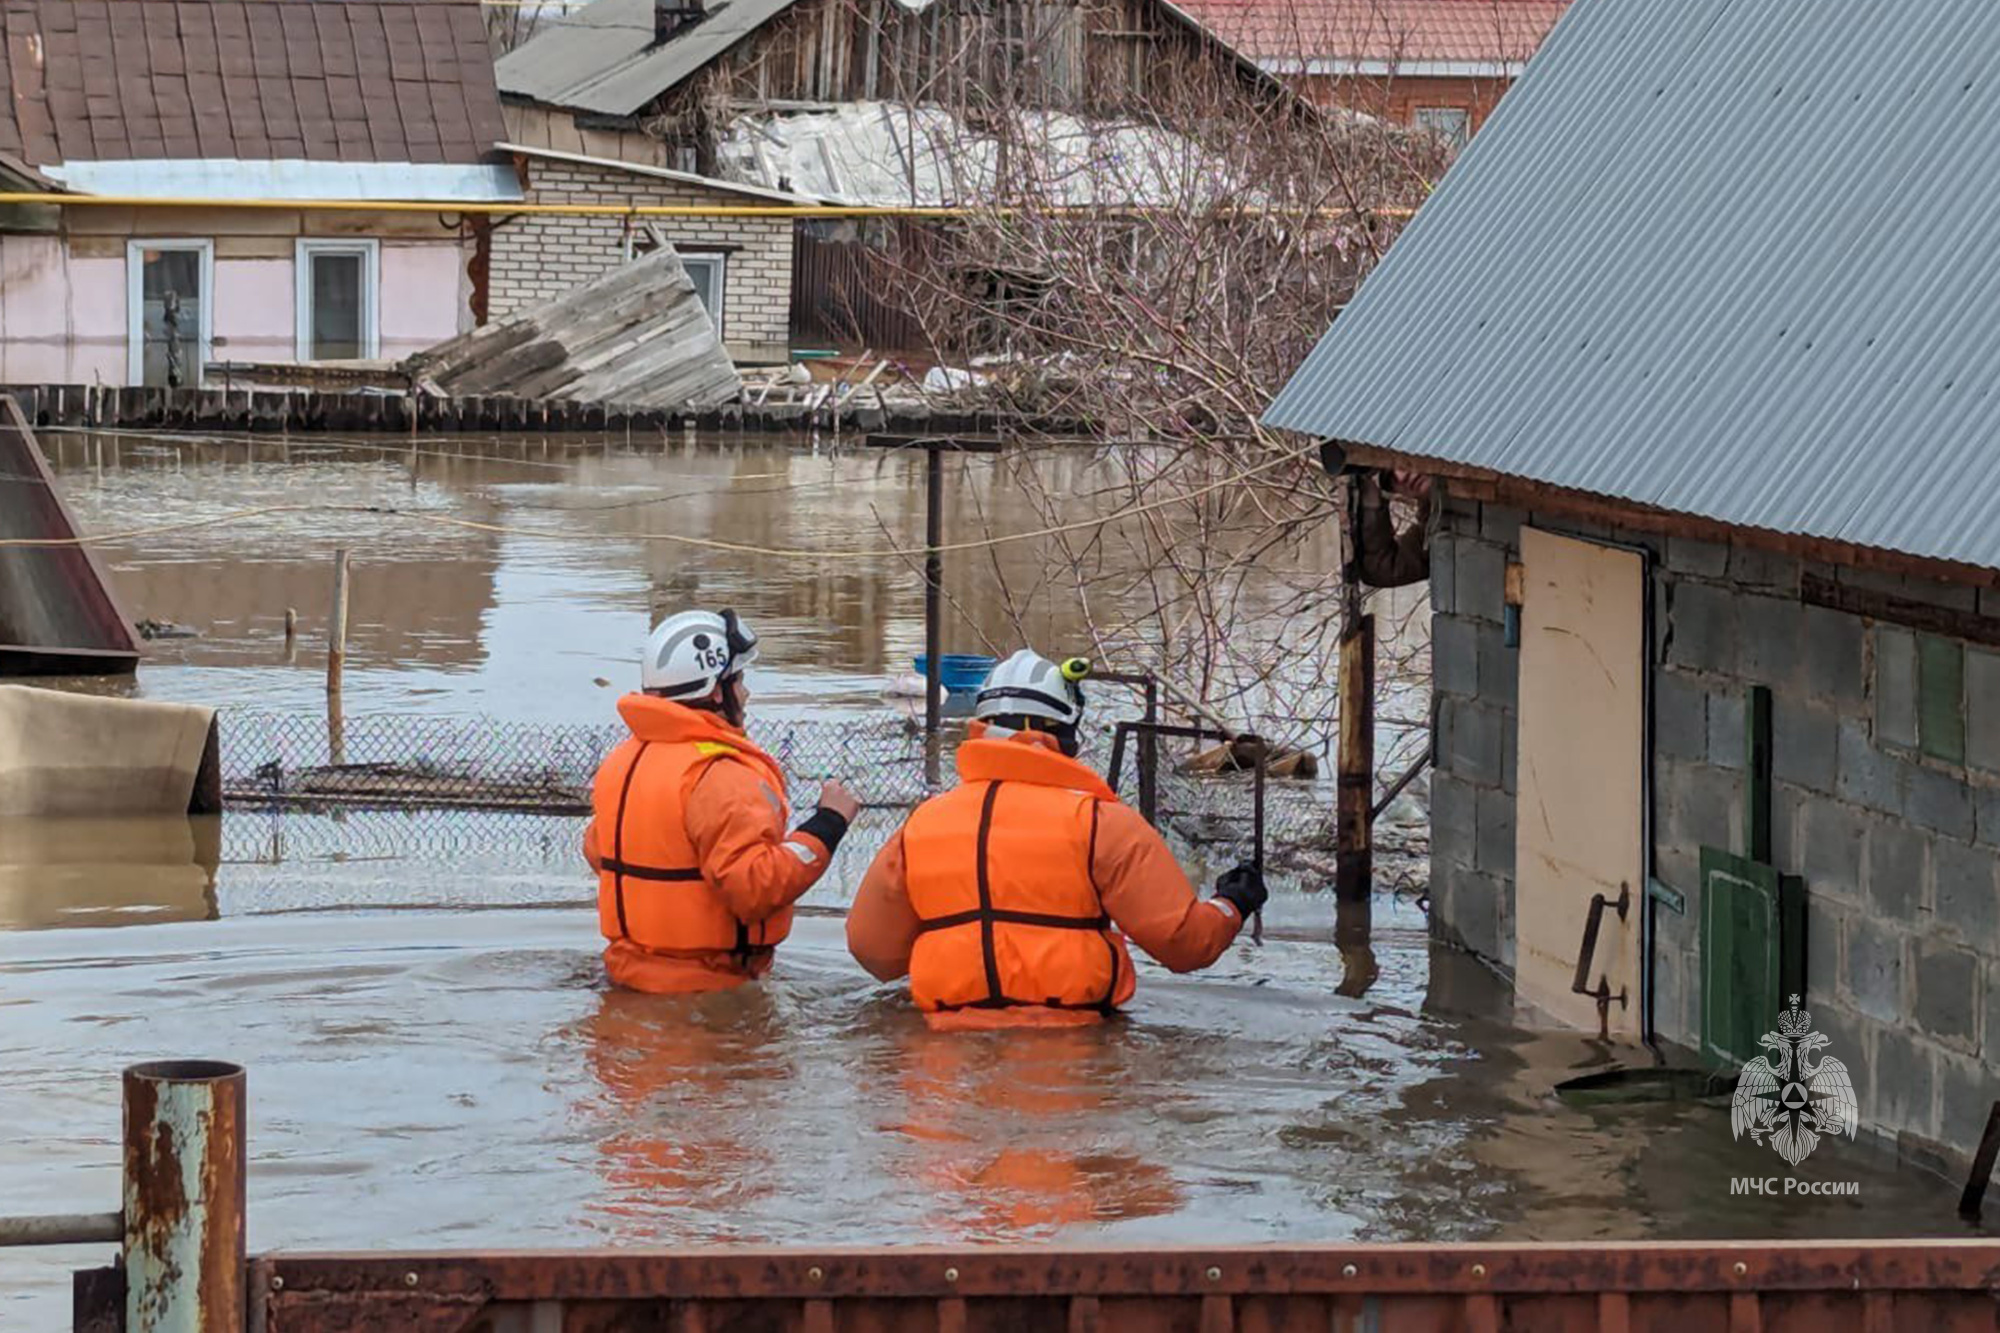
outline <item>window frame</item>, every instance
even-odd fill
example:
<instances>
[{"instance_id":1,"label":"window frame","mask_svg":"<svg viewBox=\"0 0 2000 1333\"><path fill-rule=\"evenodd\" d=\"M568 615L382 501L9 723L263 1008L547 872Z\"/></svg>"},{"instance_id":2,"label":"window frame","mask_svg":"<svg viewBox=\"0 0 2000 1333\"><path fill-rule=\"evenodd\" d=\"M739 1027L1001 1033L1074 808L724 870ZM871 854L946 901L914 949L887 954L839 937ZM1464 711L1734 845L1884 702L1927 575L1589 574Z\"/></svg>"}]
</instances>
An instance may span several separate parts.
<instances>
[{"instance_id":1,"label":"window frame","mask_svg":"<svg viewBox=\"0 0 2000 1333\"><path fill-rule=\"evenodd\" d=\"M728 264L729 254L728 250L697 247L685 247L676 245L676 249L685 270L691 260L713 265L715 270L715 307L710 313L719 338L726 341L726 320L728 285Z\"/></svg>"},{"instance_id":2,"label":"window frame","mask_svg":"<svg viewBox=\"0 0 2000 1333\"><path fill-rule=\"evenodd\" d=\"M198 253L201 288L199 327L197 331L198 352L191 387L202 387L207 362L212 359L215 289L214 241L209 237L128 238L126 249L127 334L127 380L133 387L143 386L145 366L144 318L144 255L147 250L193 251Z\"/></svg>"},{"instance_id":3,"label":"window frame","mask_svg":"<svg viewBox=\"0 0 2000 1333\"><path fill-rule=\"evenodd\" d=\"M312 362L312 258L321 254L359 254L362 258L361 346L359 360L370 360L379 357L380 339L380 241L370 238L301 238L295 244L295 359L301 363Z\"/></svg>"},{"instance_id":4,"label":"window frame","mask_svg":"<svg viewBox=\"0 0 2000 1333\"><path fill-rule=\"evenodd\" d=\"M1473 117L1470 108L1452 105L1418 105L1411 108L1412 123L1415 127L1435 135L1449 143L1457 150L1461 150L1468 144L1473 132ZM1458 117L1457 132L1448 134L1443 130L1426 122L1426 115L1445 115Z\"/></svg>"}]
</instances>

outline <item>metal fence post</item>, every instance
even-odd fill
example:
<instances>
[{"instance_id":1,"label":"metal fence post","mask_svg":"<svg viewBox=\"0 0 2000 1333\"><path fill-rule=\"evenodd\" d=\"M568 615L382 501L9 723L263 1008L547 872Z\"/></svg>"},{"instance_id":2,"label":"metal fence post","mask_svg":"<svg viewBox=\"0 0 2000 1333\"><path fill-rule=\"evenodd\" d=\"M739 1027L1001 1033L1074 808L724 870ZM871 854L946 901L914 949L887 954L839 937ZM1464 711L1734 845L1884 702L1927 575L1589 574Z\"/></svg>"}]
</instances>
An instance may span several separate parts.
<instances>
[{"instance_id":1,"label":"metal fence post","mask_svg":"<svg viewBox=\"0 0 2000 1333\"><path fill-rule=\"evenodd\" d=\"M125 1333L242 1333L245 1320L245 1073L239 1065L215 1061L184 1060L132 1065L123 1074Z\"/></svg>"}]
</instances>

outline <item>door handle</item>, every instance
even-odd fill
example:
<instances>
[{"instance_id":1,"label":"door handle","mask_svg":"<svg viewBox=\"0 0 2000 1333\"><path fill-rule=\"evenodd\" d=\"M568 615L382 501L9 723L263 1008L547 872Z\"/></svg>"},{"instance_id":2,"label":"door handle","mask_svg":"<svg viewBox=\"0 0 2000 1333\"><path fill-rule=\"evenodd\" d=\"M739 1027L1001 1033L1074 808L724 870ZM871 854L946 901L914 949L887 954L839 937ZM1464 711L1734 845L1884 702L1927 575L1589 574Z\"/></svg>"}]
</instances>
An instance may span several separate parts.
<instances>
[{"instance_id":1,"label":"door handle","mask_svg":"<svg viewBox=\"0 0 2000 1333\"><path fill-rule=\"evenodd\" d=\"M1596 950L1606 907L1613 908L1621 922L1627 919L1632 897L1629 882L1621 882L1620 892L1615 901L1607 899L1603 893L1594 894L1588 907L1580 950L1572 985L1573 993L1593 997L1597 1005L1600 1022L1600 1039L1608 1040L1608 1008L1614 998L1622 1009L1628 1005L1627 989L1622 986L1614 996L1609 986L1607 973L1600 973L1596 988L1589 986L1588 976Z\"/></svg>"}]
</instances>

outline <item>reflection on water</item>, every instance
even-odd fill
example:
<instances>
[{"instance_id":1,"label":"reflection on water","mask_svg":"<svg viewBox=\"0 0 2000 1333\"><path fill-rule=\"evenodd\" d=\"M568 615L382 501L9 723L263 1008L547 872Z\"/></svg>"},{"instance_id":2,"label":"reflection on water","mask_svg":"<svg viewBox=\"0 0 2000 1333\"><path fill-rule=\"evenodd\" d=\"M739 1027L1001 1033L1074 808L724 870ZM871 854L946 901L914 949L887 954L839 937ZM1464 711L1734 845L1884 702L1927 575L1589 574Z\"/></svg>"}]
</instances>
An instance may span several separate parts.
<instances>
[{"instance_id":1,"label":"reflection on water","mask_svg":"<svg viewBox=\"0 0 2000 1333\"><path fill-rule=\"evenodd\" d=\"M197 521L211 524L107 545L103 551L128 614L193 627L201 637L153 641L136 686L146 694L282 710L320 707L332 549L352 549L351 624L344 691L348 713L423 710L535 721L604 721L613 692L633 686L637 650L653 617L687 604L734 605L756 624L769 646L753 683L769 707L875 706L881 684L923 649L920 561L893 557L792 560L643 539L672 533L767 549L916 549L923 539L922 457L859 446L829 454L766 438L626 443L585 438L456 440L426 436L416 456L390 442L334 438L214 441L56 432L44 441L65 496L84 531L108 532ZM986 652L1031 638L1057 651L1088 648L1080 595L1042 540L946 560L947 649ZM1081 497L1110 475L1090 450L948 459L946 534L956 540L1041 529L1048 521L1030 492ZM1282 579L1315 587L1338 562L1330 531L1273 550L1248 578L1248 606L1287 596ZM393 508L490 527L447 526L352 513L283 513L215 520L237 510L317 504ZM1100 622L1143 602L1145 589L1098 586ZM287 607L299 612L297 649L288 659L282 633ZM561 533L565 541L513 535L495 528ZM1075 500L1073 518L1110 502ZM1092 558L1116 563L1109 537Z\"/></svg>"},{"instance_id":2,"label":"reflection on water","mask_svg":"<svg viewBox=\"0 0 2000 1333\"><path fill-rule=\"evenodd\" d=\"M219 817L155 816L99 818L73 817L0 817L0 930L76 926L95 926L212 919L217 915L216 882L222 839Z\"/></svg>"}]
</instances>

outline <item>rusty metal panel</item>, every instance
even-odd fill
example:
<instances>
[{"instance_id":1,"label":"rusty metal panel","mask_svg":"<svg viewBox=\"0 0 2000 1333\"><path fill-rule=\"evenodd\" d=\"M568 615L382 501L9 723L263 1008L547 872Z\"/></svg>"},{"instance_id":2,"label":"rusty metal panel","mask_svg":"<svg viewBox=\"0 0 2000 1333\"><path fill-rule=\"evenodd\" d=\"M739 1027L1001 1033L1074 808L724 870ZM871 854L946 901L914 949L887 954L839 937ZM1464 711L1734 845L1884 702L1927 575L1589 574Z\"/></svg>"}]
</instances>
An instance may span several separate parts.
<instances>
[{"instance_id":1,"label":"rusty metal panel","mask_svg":"<svg viewBox=\"0 0 2000 1333\"><path fill-rule=\"evenodd\" d=\"M22 674L117 674L133 671L140 656L137 643L95 555L87 545L61 544L44 546L0 546L0 676ZM43 454L15 399L0 395L0 539L68 542L79 534L57 490Z\"/></svg>"},{"instance_id":2,"label":"rusty metal panel","mask_svg":"<svg viewBox=\"0 0 2000 1333\"><path fill-rule=\"evenodd\" d=\"M1509 1329L1618 1333L1701 1328L1817 1331L1994 1328L2000 1284L2000 1242L1891 1241L1865 1244L1772 1243L1476 1246L1401 1245L1209 1250L1088 1249L588 1251L480 1254L269 1255L251 1266L250 1292L260 1333L357 1333L408 1328L425 1333L608 1333L660 1329L705 1333L981 1333L1033 1328L1086 1333L1254 1333L1362 1329L1386 1333L1499 1333Z\"/></svg>"}]
</instances>

